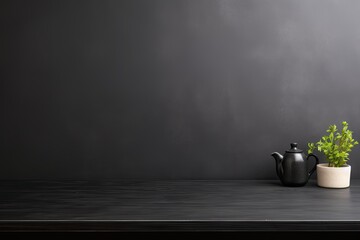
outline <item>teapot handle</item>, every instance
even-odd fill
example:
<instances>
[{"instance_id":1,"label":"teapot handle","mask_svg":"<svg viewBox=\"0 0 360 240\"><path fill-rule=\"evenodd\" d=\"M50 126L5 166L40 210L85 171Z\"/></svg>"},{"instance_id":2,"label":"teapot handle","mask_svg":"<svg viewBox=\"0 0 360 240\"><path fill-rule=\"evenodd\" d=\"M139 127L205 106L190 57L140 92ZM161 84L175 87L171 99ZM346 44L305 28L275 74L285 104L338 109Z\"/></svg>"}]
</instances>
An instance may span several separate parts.
<instances>
[{"instance_id":1,"label":"teapot handle","mask_svg":"<svg viewBox=\"0 0 360 240\"><path fill-rule=\"evenodd\" d=\"M314 157L316 161L314 166L310 171L308 174L308 178L310 178L313 173L315 172L317 164L319 164L319 160L317 156L313 154L309 154L307 158L307 161L310 157Z\"/></svg>"}]
</instances>

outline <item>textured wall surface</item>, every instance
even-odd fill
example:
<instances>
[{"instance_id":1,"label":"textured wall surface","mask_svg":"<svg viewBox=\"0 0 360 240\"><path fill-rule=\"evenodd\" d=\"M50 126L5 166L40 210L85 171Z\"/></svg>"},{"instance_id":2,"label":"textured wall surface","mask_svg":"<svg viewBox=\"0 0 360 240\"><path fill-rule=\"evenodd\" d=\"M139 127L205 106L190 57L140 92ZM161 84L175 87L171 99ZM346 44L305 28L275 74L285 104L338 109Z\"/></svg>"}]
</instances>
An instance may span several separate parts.
<instances>
[{"instance_id":1,"label":"textured wall surface","mask_svg":"<svg viewBox=\"0 0 360 240\"><path fill-rule=\"evenodd\" d=\"M360 2L356 0L242 0L130 0L114 1L108 0L18 1L1 1L0 16L2 31L0 38L0 111L0 178L82 178L97 179L101 178L248 179L276 178L275 164L270 155L273 151L285 152L291 142L298 142L300 148L305 149L307 141L317 141L330 124L348 120L356 138L360 138ZM360 177L360 146L351 153L353 177Z\"/></svg>"}]
</instances>

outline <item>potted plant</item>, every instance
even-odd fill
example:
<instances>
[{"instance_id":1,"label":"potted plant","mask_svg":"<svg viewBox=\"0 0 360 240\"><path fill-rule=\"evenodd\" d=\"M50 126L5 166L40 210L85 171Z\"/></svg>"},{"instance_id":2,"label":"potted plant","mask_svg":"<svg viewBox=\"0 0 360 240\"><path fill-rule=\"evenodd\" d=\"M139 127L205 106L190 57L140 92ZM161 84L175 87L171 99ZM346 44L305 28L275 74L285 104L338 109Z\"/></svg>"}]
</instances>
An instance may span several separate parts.
<instances>
[{"instance_id":1,"label":"potted plant","mask_svg":"<svg viewBox=\"0 0 360 240\"><path fill-rule=\"evenodd\" d=\"M318 186L328 188L346 188L350 186L350 182L351 166L347 164L351 150L358 142L353 139L352 134L353 132L349 130L347 122L343 121L342 124L342 128L341 132L339 132L336 125L330 125L327 131L328 135L323 136L318 142L314 143L308 143L308 154L313 153L314 150L321 152L325 155L327 163L319 164L317 166L317 182Z\"/></svg>"}]
</instances>

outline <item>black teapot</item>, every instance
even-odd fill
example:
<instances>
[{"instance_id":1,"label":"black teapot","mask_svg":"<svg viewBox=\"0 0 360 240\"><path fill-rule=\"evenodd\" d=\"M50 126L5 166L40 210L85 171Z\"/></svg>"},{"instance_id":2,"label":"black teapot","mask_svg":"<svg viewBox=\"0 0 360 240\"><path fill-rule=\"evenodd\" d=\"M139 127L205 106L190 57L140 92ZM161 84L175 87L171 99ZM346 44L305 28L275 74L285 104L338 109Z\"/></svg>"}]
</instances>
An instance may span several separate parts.
<instances>
[{"instance_id":1,"label":"black teapot","mask_svg":"<svg viewBox=\"0 0 360 240\"><path fill-rule=\"evenodd\" d=\"M283 185L288 186L296 187L297 186L303 186L307 183L309 179L316 169L316 165L320 163L318 157L313 154L309 154L307 157L303 152L303 151L297 148L297 143L291 143L291 149L287 150L283 156L277 152L270 154L275 158L276 164L276 170L277 174ZM310 157L314 157L316 161L312 169L308 173L308 160Z\"/></svg>"}]
</instances>

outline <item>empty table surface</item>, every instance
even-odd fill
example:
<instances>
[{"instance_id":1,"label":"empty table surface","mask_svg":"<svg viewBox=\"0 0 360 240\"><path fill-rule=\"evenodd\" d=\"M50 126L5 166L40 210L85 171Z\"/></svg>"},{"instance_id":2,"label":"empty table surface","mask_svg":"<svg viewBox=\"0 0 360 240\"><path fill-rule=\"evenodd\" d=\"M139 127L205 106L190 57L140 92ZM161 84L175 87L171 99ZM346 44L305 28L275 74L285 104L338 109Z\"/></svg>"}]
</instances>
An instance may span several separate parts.
<instances>
[{"instance_id":1,"label":"empty table surface","mask_svg":"<svg viewBox=\"0 0 360 240\"><path fill-rule=\"evenodd\" d=\"M206 231L233 230L360 230L360 181L354 179L350 188L344 189L326 189L317 187L315 182L309 182L306 187L291 188L280 185L278 181L253 181L235 180L207 181L203 180L171 181L154 181L136 180L114 181L19 181L0 181L0 231L30 231L35 230L54 231L133 231L181 231L202 230Z\"/></svg>"}]
</instances>

